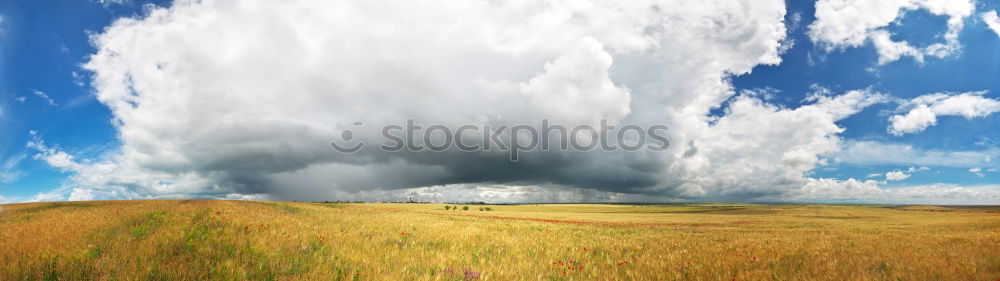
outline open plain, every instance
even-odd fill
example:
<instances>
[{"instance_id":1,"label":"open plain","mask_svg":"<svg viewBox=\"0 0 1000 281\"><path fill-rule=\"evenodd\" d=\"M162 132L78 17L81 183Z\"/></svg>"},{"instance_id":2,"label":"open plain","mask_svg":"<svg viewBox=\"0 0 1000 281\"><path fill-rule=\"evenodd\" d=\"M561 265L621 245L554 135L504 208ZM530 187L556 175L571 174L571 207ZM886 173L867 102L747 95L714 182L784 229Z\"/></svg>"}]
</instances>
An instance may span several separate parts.
<instances>
[{"instance_id":1,"label":"open plain","mask_svg":"<svg viewBox=\"0 0 1000 281\"><path fill-rule=\"evenodd\" d=\"M184 201L98 201L2 205L0 223L0 279L7 280L995 280L1000 279L1000 208L990 207L704 204L672 205L454 205L432 204L361 204L188 200Z\"/></svg>"}]
</instances>

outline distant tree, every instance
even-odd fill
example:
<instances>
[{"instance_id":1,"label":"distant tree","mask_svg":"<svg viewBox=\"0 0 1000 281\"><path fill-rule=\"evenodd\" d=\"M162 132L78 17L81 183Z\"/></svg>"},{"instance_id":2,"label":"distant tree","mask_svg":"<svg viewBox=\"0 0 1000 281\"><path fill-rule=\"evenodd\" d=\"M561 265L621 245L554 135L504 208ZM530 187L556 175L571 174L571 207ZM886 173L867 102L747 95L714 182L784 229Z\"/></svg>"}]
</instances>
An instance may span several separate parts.
<instances>
[{"instance_id":1,"label":"distant tree","mask_svg":"<svg viewBox=\"0 0 1000 281\"><path fill-rule=\"evenodd\" d=\"M463 206L463 211L465 211L469 210L469 206Z\"/></svg>"},{"instance_id":2,"label":"distant tree","mask_svg":"<svg viewBox=\"0 0 1000 281\"><path fill-rule=\"evenodd\" d=\"M452 207L447 205L443 207L446 209L444 210L450 210L451 208Z\"/></svg>"}]
</instances>

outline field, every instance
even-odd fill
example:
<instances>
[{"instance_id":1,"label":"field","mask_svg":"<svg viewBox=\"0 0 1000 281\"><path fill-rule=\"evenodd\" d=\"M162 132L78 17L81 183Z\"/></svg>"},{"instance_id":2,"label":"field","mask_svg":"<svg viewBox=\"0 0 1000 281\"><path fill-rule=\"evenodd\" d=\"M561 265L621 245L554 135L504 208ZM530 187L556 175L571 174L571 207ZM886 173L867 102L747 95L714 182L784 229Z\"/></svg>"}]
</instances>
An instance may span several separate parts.
<instances>
[{"instance_id":1,"label":"field","mask_svg":"<svg viewBox=\"0 0 1000 281\"><path fill-rule=\"evenodd\" d=\"M988 207L700 204L684 205L469 205L469 210L446 210L442 204L354 204L192 200L188 201L106 201L2 205L0 213L0 279L5 280L996 280L1000 279L1000 209ZM491 207L493 211L480 211L479 207Z\"/></svg>"}]
</instances>

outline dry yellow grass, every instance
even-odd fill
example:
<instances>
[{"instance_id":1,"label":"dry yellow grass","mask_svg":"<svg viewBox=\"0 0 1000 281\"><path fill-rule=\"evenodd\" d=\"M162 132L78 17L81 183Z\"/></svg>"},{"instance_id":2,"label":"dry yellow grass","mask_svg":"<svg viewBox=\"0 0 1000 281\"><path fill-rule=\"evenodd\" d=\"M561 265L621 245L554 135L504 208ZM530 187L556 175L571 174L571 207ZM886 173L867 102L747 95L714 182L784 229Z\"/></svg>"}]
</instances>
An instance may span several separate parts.
<instances>
[{"instance_id":1,"label":"dry yellow grass","mask_svg":"<svg viewBox=\"0 0 1000 281\"><path fill-rule=\"evenodd\" d=\"M0 218L0 280L722 280L1000 280L1000 213L996 209L929 207L893 208L873 206L707 204L687 206L546 205L491 206L495 211L485 212L472 205L469 211L444 210L444 205L420 204L336 204L232 201L107 201L99 202L49 203L4 205Z\"/></svg>"}]
</instances>

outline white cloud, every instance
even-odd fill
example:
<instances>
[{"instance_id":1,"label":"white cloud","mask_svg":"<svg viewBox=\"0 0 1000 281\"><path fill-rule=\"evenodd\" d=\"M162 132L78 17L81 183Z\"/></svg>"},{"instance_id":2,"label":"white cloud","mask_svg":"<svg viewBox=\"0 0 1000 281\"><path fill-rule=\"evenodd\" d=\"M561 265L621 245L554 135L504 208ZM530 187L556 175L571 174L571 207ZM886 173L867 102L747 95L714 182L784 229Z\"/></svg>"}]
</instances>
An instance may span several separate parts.
<instances>
[{"instance_id":1,"label":"white cloud","mask_svg":"<svg viewBox=\"0 0 1000 281\"><path fill-rule=\"evenodd\" d=\"M338 191L332 191L327 195L330 200L401 201L413 200L431 202L462 202L479 201L503 203L590 202L680 202L678 198L648 195L620 193L562 186L469 184L454 184L412 188L393 191L375 190L349 193Z\"/></svg>"},{"instance_id":2,"label":"white cloud","mask_svg":"<svg viewBox=\"0 0 1000 281\"><path fill-rule=\"evenodd\" d=\"M967 168L979 166L998 166L992 161L1000 156L1000 150L993 148L981 151L959 151L927 150L904 144L896 144L871 141L850 141L845 143L843 149L828 156L839 163L865 165L912 165L946 167L960 167ZM919 170L924 168L916 168Z\"/></svg>"},{"instance_id":3,"label":"white cloud","mask_svg":"<svg viewBox=\"0 0 1000 281\"><path fill-rule=\"evenodd\" d=\"M720 192L724 195L731 194L763 194L780 193L797 188L809 180L803 174L824 163L820 156L840 150L840 139L836 135L844 130L834 123L855 113L877 101L879 94L866 91L852 91L839 96L814 98L816 102L794 109L782 109L749 96L738 96L727 108L726 113L707 133L707 137L696 141L691 146L699 152L689 156L682 164L685 174L697 176L685 183L687 194L698 195L703 189L705 193Z\"/></svg>"},{"instance_id":4,"label":"white cloud","mask_svg":"<svg viewBox=\"0 0 1000 281\"><path fill-rule=\"evenodd\" d=\"M11 98L20 103L24 103L26 101L26 97L24 96L11 96Z\"/></svg>"},{"instance_id":5,"label":"white cloud","mask_svg":"<svg viewBox=\"0 0 1000 281\"><path fill-rule=\"evenodd\" d=\"M59 188L49 192L45 192L39 193L33 196L23 200L18 200L21 202L48 202L71 201L79 201L81 200L70 199L69 200L65 194L67 190L66 188Z\"/></svg>"},{"instance_id":6,"label":"white cloud","mask_svg":"<svg viewBox=\"0 0 1000 281\"><path fill-rule=\"evenodd\" d=\"M752 98L740 98L730 115L715 121L708 113L734 95L728 76L751 71L755 65L778 63L786 31L784 1L627 1L472 1L447 4L416 1L256 1L212 1L176 1L171 8L154 8L143 18L119 20L92 39L98 51L84 67L92 71L98 100L113 111L122 144L121 151L75 168L74 183L98 197L113 193L125 196L159 196L163 194L263 194L302 198L320 191L364 192L446 184L498 183L524 185L552 184L619 192L664 195L698 195L780 192L816 163L816 153L836 147L837 117L825 111L826 101L796 109L781 109ZM664 124L670 126L672 149L666 152L619 153L537 152L514 166L497 153L383 153L372 149L349 155L337 154L325 145L358 120L373 132L355 132L372 147L380 143L378 128L412 119L421 123L453 126L530 124L542 118L586 124L599 117L637 125ZM759 176L745 182L711 174L748 167L728 163L731 156L754 162L750 154L713 139L717 136L744 146L744 133L776 155L750 169L781 178ZM765 135L734 125L769 120L788 124ZM62 160L57 150L44 157Z\"/></svg>"},{"instance_id":7,"label":"white cloud","mask_svg":"<svg viewBox=\"0 0 1000 281\"><path fill-rule=\"evenodd\" d=\"M890 117L890 123L889 132L898 136L903 134L920 132L931 126L936 125L938 116L961 116L968 119L985 117L1000 111L1000 100L984 97L985 91L978 92L968 92L955 95L942 93L924 95L903 103L901 108L910 110L904 115L894 115Z\"/></svg>"},{"instance_id":8,"label":"white cloud","mask_svg":"<svg viewBox=\"0 0 1000 281\"><path fill-rule=\"evenodd\" d=\"M107 7L113 4L122 5L130 2L132 0L92 0L99 4L104 6Z\"/></svg>"},{"instance_id":9,"label":"white cloud","mask_svg":"<svg viewBox=\"0 0 1000 281\"><path fill-rule=\"evenodd\" d=\"M856 90L850 91L840 96L833 96L832 91L818 86L814 84L810 87L815 91L804 100L810 102L816 102L824 111L832 114L835 119L842 119L852 115L869 106L890 101L890 97L886 95L865 90Z\"/></svg>"},{"instance_id":10,"label":"white cloud","mask_svg":"<svg viewBox=\"0 0 1000 281\"><path fill-rule=\"evenodd\" d=\"M975 174L980 177L982 177L985 175L982 173L982 169L978 167L976 167L969 169L969 172Z\"/></svg>"},{"instance_id":11,"label":"white cloud","mask_svg":"<svg viewBox=\"0 0 1000 281\"><path fill-rule=\"evenodd\" d=\"M989 11L981 14L982 19L993 32L1000 36L1000 18L998 16L996 11Z\"/></svg>"},{"instance_id":12,"label":"white cloud","mask_svg":"<svg viewBox=\"0 0 1000 281\"><path fill-rule=\"evenodd\" d=\"M872 42L879 56L878 63L880 64L884 64L898 60L902 57L907 56L913 57L916 61L920 62L924 61L923 52L904 41L893 41L890 37L889 32L882 30L871 31L869 35Z\"/></svg>"},{"instance_id":13,"label":"white cloud","mask_svg":"<svg viewBox=\"0 0 1000 281\"><path fill-rule=\"evenodd\" d=\"M887 181L898 181L903 180L912 176L901 171L891 171L885 174L885 176Z\"/></svg>"},{"instance_id":14,"label":"white cloud","mask_svg":"<svg viewBox=\"0 0 1000 281\"><path fill-rule=\"evenodd\" d=\"M79 87L84 87L85 85L84 81L86 78L82 75L75 71L71 71L71 75L73 79L74 84L75 84Z\"/></svg>"},{"instance_id":15,"label":"white cloud","mask_svg":"<svg viewBox=\"0 0 1000 281\"><path fill-rule=\"evenodd\" d=\"M930 169L929 167L909 167L905 172L900 170L890 171L884 174L886 181L900 181L908 178L912 176L912 174L917 172L926 171ZM866 177L871 178L883 176L883 174L879 174L871 174Z\"/></svg>"},{"instance_id":16,"label":"white cloud","mask_svg":"<svg viewBox=\"0 0 1000 281\"><path fill-rule=\"evenodd\" d=\"M940 184L920 185L889 188L879 188L877 180L859 181L854 179L840 180L822 178L824 179L813 179L795 194L787 197L802 201L809 201L823 203L856 202L899 204L996 204L1000 198L1000 185L963 186L948 184Z\"/></svg>"},{"instance_id":17,"label":"white cloud","mask_svg":"<svg viewBox=\"0 0 1000 281\"><path fill-rule=\"evenodd\" d=\"M79 159L35 136L31 144L37 158L69 174L73 185L59 194L69 199L205 197L295 199L380 198L410 194L439 194L441 198L517 200L555 195L551 198L619 198L624 195L669 200L680 198L762 198L797 192L816 181L805 176L842 147L836 122L887 98L867 90L814 96L797 108L778 107L750 91L736 97L729 77L750 72L757 65L779 63L785 40L783 0L733 1L466 1L444 5L431 1L294 1L210 0L174 2L171 8L151 8L146 17L121 19L91 39L98 50L84 66L92 72L97 99L112 110L122 147L96 159ZM669 126L671 149L665 152L529 152L515 165L504 154L445 152L386 153L374 149L381 141L378 128L412 119L420 123L451 126L532 124L542 118L577 124L604 118L624 124ZM363 121L366 129L354 132L358 139L369 141L368 149L350 155L338 154L326 146L356 121ZM725 105L723 116L710 116L710 111Z\"/></svg>"},{"instance_id":18,"label":"white cloud","mask_svg":"<svg viewBox=\"0 0 1000 281\"><path fill-rule=\"evenodd\" d=\"M927 105L921 104L909 111L906 115L895 115L890 118L891 126L890 124L889 132L897 136L909 133L920 132L931 126L935 125L937 121L937 116Z\"/></svg>"},{"instance_id":19,"label":"white cloud","mask_svg":"<svg viewBox=\"0 0 1000 281\"><path fill-rule=\"evenodd\" d=\"M18 154L18 155L8 158L1 163L0 164L0 184L6 184L11 183L17 180L23 176L24 172L18 169L18 165L28 156L25 154Z\"/></svg>"},{"instance_id":20,"label":"white cloud","mask_svg":"<svg viewBox=\"0 0 1000 281\"><path fill-rule=\"evenodd\" d=\"M592 37L585 37L567 53L546 64L542 73L521 85L521 91L530 97L530 103L560 124L599 124L599 120L606 119L614 123L630 114L630 95L628 89L615 86L609 77L609 69L613 63L611 55L606 52L602 44Z\"/></svg>"},{"instance_id":21,"label":"white cloud","mask_svg":"<svg viewBox=\"0 0 1000 281\"><path fill-rule=\"evenodd\" d=\"M44 92L37 90L32 90L33 94L41 99L51 106L58 106L58 104Z\"/></svg>"},{"instance_id":22,"label":"white cloud","mask_svg":"<svg viewBox=\"0 0 1000 281\"><path fill-rule=\"evenodd\" d=\"M923 61L924 56L945 57L958 52L961 47L958 38L966 17L971 16L975 8L973 1L969 0L942 1L935 0L818 0L815 5L816 20L810 25L808 34L813 42L825 45L827 51L861 46L870 39L878 53L880 65L891 62L905 56L910 56L919 61ZM902 17L909 11L925 8L930 14L948 17L948 28L943 36L946 42L933 44L921 48L915 47L904 41L893 41L885 28Z\"/></svg>"}]
</instances>

